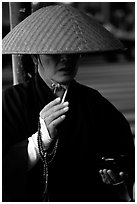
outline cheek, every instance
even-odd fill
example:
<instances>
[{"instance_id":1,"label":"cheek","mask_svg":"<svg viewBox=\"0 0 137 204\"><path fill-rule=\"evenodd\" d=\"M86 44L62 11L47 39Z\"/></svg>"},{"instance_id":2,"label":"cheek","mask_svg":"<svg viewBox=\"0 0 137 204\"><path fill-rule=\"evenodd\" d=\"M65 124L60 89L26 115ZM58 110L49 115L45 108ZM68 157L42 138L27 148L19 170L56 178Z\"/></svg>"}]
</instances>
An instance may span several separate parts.
<instances>
[{"instance_id":1,"label":"cheek","mask_svg":"<svg viewBox=\"0 0 137 204\"><path fill-rule=\"evenodd\" d=\"M47 58L48 59L44 60L41 61L43 66L44 70L50 72L48 73L52 72L51 73L54 71L55 63L49 59Z\"/></svg>"},{"instance_id":2,"label":"cheek","mask_svg":"<svg viewBox=\"0 0 137 204\"><path fill-rule=\"evenodd\" d=\"M52 58L46 55L40 55L40 60L43 66L49 66L52 60Z\"/></svg>"},{"instance_id":3,"label":"cheek","mask_svg":"<svg viewBox=\"0 0 137 204\"><path fill-rule=\"evenodd\" d=\"M48 59L44 60L41 60L43 67L49 67L50 64L50 60Z\"/></svg>"}]
</instances>

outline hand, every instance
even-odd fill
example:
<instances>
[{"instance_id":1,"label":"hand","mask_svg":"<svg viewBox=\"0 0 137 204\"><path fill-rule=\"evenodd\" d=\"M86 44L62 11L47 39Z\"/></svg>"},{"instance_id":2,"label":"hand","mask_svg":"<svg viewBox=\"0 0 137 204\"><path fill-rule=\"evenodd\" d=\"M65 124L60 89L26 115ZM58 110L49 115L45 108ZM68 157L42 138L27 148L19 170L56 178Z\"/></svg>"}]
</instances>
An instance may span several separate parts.
<instances>
[{"instance_id":1,"label":"hand","mask_svg":"<svg viewBox=\"0 0 137 204\"><path fill-rule=\"evenodd\" d=\"M124 176L125 178L124 172L122 172L116 173L111 170L112 169L106 170L108 169L102 169L104 170L99 170L99 172L102 178L102 181L106 184L108 184L112 186L114 188L111 188L115 196L120 199L120 200L124 202L129 201L132 199L130 198L126 184L124 181Z\"/></svg>"},{"instance_id":2,"label":"hand","mask_svg":"<svg viewBox=\"0 0 137 204\"><path fill-rule=\"evenodd\" d=\"M117 172L117 174L113 172L113 171L109 169L110 170L104 169L102 170L99 171L99 172L102 178L102 181L107 184L110 184L115 185L119 183L123 183L124 181L124 174L125 173L121 172L118 174Z\"/></svg>"},{"instance_id":3,"label":"hand","mask_svg":"<svg viewBox=\"0 0 137 204\"><path fill-rule=\"evenodd\" d=\"M60 98L56 98L56 99L45 106L40 113L40 116L44 121L50 136L50 137L52 141L55 136L56 136L57 132L57 127L65 118L65 113L69 110L68 103L69 102L60 103L61 99ZM42 138L43 142L46 143L46 142L45 138Z\"/></svg>"}]
</instances>

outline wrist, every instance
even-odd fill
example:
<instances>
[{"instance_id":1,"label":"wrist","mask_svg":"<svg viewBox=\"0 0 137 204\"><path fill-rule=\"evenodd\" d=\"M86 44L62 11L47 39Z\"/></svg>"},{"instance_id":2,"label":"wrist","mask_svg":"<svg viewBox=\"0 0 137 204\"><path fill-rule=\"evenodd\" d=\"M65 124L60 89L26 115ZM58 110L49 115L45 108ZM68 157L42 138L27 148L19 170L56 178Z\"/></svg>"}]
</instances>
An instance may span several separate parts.
<instances>
[{"instance_id":1,"label":"wrist","mask_svg":"<svg viewBox=\"0 0 137 204\"><path fill-rule=\"evenodd\" d=\"M28 138L28 170L30 170L38 161L40 157L39 154L38 150L39 152L38 147L36 142L37 138L37 131L36 133L32 135L32 136Z\"/></svg>"},{"instance_id":2,"label":"wrist","mask_svg":"<svg viewBox=\"0 0 137 204\"><path fill-rule=\"evenodd\" d=\"M41 116L39 119L40 125L39 129L40 128L41 135L41 139L43 143L43 144L45 147L45 149L48 149L49 145L50 141L51 143L51 138L49 134L49 132L45 123L44 119L42 119Z\"/></svg>"},{"instance_id":3,"label":"wrist","mask_svg":"<svg viewBox=\"0 0 137 204\"><path fill-rule=\"evenodd\" d=\"M31 136L34 146L37 157L39 158L39 150L37 141L38 133L37 131L36 133Z\"/></svg>"}]
</instances>

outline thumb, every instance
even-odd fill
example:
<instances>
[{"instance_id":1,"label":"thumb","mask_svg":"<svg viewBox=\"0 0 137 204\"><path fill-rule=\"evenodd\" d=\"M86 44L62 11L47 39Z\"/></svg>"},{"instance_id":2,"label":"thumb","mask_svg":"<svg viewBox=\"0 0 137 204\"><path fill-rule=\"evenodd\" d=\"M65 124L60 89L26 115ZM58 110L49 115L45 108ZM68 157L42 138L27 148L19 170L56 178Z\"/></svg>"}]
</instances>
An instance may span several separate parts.
<instances>
[{"instance_id":1,"label":"thumb","mask_svg":"<svg viewBox=\"0 0 137 204\"><path fill-rule=\"evenodd\" d=\"M119 175L121 179L122 181L123 179L123 181L127 179L127 176L122 170L119 174Z\"/></svg>"}]
</instances>

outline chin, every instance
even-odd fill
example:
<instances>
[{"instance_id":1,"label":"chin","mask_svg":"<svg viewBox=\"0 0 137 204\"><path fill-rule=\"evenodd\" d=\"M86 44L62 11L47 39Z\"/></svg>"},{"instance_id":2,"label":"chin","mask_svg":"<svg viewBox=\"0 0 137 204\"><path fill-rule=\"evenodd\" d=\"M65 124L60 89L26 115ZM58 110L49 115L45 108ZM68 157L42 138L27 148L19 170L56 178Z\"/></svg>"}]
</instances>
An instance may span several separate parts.
<instances>
[{"instance_id":1,"label":"chin","mask_svg":"<svg viewBox=\"0 0 137 204\"><path fill-rule=\"evenodd\" d=\"M66 76L68 77L63 77L57 80L58 83L67 84L74 79L73 78L72 76L70 77Z\"/></svg>"}]
</instances>

